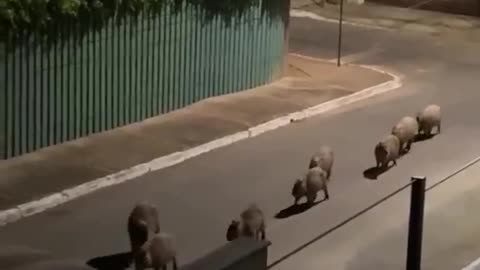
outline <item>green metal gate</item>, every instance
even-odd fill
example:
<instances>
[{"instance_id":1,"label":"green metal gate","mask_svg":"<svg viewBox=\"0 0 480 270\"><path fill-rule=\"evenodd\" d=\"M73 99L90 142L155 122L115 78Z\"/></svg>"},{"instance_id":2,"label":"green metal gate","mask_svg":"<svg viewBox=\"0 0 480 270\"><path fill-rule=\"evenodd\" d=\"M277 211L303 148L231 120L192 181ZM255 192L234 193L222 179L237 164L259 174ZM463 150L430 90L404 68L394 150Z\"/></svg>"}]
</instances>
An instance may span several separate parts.
<instances>
[{"instance_id":1,"label":"green metal gate","mask_svg":"<svg viewBox=\"0 0 480 270\"><path fill-rule=\"evenodd\" d=\"M44 44L25 45L16 47L12 52L2 43L0 55L0 100L2 107L0 114L0 154L4 159L30 152L41 148L117 127L169 112L208 97L231 93L270 82L282 67L284 55L284 39L285 23L280 19L273 20L261 15L258 8L228 27L218 18L205 26L196 19L193 6L176 15L171 15L170 10L165 9L162 15L152 18L142 17L137 21L127 21L120 26L111 22L99 32L91 32L78 43L69 38L64 45L56 42L51 49ZM77 34L71 29L72 36Z\"/></svg>"}]
</instances>

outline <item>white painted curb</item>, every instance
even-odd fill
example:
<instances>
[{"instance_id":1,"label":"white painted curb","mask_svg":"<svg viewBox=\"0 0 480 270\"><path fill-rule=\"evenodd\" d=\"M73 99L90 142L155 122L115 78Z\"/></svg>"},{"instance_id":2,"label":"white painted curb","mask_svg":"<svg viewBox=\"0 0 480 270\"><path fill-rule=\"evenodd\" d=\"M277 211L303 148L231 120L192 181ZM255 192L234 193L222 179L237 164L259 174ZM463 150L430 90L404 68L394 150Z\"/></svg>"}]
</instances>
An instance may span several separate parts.
<instances>
[{"instance_id":1,"label":"white painted curb","mask_svg":"<svg viewBox=\"0 0 480 270\"><path fill-rule=\"evenodd\" d=\"M157 158L153 160L83 184L45 197L41 199L23 204L7 210L0 211L0 226L20 220L22 218L36 214L64 203L106 187L122 183L136 178L150 172L166 168L180 163L186 160L200 155L209 151L223 147L245 139L254 137L266 132L288 125L293 121L302 120L354 102L366 99L370 97L396 89L401 86L401 80L399 76L370 66L362 66L387 74L395 78L390 81L362 90L353 94L335 99L304 110L292 113L248 129L195 147L181 152L177 152ZM295 54L291 54L298 57L302 57L307 59L325 62L325 60L318 59Z\"/></svg>"},{"instance_id":2,"label":"white painted curb","mask_svg":"<svg viewBox=\"0 0 480 270\"><path fill-rule=\"evenodd\" d=\"M475 270L480 269L480 258L477 259L465 267L461 269L463 270Z\"/></svg>"},{"instance_id":3,"label":"white painted curb","mask_svg":"<svg viewBox=\"0 0 480 270\"><path fill-rule=\"evenodd\" d=\"M290 17L309 18L315 20L321 21L325 22L338 24L340 20L336 19L331 19L317 14L313 12L303 10L299 9L291 9L290 12ZM373 25L372 24L360 23L348 21L348 17L344 20L343 20L342 24L347 25L370 28L375 29L390 31L394 31L390 28Z\"/></svg>"}]
</instances>

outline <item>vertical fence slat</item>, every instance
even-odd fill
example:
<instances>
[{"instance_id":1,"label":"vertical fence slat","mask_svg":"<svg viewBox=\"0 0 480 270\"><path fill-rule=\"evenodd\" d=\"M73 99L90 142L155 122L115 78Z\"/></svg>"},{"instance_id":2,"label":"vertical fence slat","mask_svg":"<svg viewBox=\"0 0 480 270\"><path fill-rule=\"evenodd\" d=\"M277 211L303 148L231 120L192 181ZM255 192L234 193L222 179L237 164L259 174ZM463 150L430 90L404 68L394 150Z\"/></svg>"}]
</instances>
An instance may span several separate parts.
<instances>
[{"instance_id":1,"label":"vertical fence slat","mask_svg":"<svg viewBox=\"0 0 480 270\"><path fill-rule=\"evenodd\" d=\"M7 123L6 128L7 139L6 148L7 148L6 155L7 158L14 155L14 118L15 120L14 111L14 104L15 96L14 92L15 88L15 59L14 61L15 48L7 47L6 58L7 68L4 68L8 74L7 78L8 86L6 89L6 93L7 97L6 100L7 110L6 119ZM12 67L10 70L10 66ZM8 71L11 70L11 72Z\"/></svg>"},{"instance_id":2,"label":"vertical fence slat","mask_svg":"<svg viewBox=\"0 0 480 270\"><path fill-rule=\"evenodd\" d=\"M174 94L172 90L173 88L172 83L173 85L172 75L174 68L173 63L174 54L173 56L172 45L173 39L172 30L173 26L172 25L172 21L170 13L170 7L167 7L167 12L165 20L167 35L166 45L168 45L166 55L168 60L163 63L163 67L167 72L167 82L166 86L167 88L166 103L167 109L166 107L165 113L171 111L173 107L173 96Z\"/></svg>"},{"instance_id":3,"label":"vertical fence slat","mask_svg":"<svg viewBox=\"0 0 480 270\"><path fill-rule=\"evenodd\" d=\"M32 71L33 79L33 89L34 93L33 104L33 111L34 116L33 118L34 124L34 128L33 132L34 134L33 151L41 147L41 118L39 102L41 98L40 85L40 79L42 75L41 69L38 67L39 45L36 37L34 41L33 52L33 67Z\"/></svg>"},{"instance_id":4,"label":"vertical fence slat","mask_svg":"<svg viewBox=\"0 0 480 270\"><path fill-rule=\"evenodd\" d=\"M49 116L48 109L48 92L49 70L48 72L49 56L47 48L46 50L46 45L44 41L41 41L40 47L40 51L41 57L40 56L41 79L41 111L41 130L42 128L41 143L42 147L48 146L48 120Z\"/></svg>"},{"instance_id":5,"label":"vertical fence slat","mask_svg":"<svg viewBox=\"0 0 480 270\"><path fill-rule=\"evenodd\" d=\"M95 88L94 102L95 106L94 115L95 122L94 127L94 132L96 133L102 130L103 120L103 108L102 110L104 94L103 91L103 86L102 82L104 77L103 64L104 60L102 59L104 56L102 52L103 38L102 31L103 33L103 28L95 33L94 47L93 48L96 53L96 57L93 59L98 63L94 63L98 68L96 72L97 74Z\"/></svg>"},{"instance_id":6,"label":"vertical fence slat","mask_svg":"<svg viewBox=\"0 0 480 270\"><path fill-rule=\"evenodd\" d=\"M26 145L27 135L26 137L27 112L26 110L28 97L27 94L25 82L26 73L25 68L26 67L25 60L25 45L21 44L19 52L19 62L18 60L20 74L19 75L19 90L20 94L19 101L19 110L18 108L19 116L19 145L17 154L23 153L26 149ZM26 40L22 34L22 43Z\"/></svg>"},{"instance_id":7,"label":"vertical fence slat","mask_svg":"<svg viewBox=\"0 0 480 270\"><path fill-rule=\"evenodd\" d=\"M179 44L178 43L178 32L179 34L178 27L178 14L174 14L176 15L171 15L172 21L171 26L171 41L170 43L172 47L172 60L170 64L172 68L171 79L171 85L172 101L172 105L171 110L177 109L179 100L178 81L178 68L179 64L178 57L179 56L178 49Z\"/></svg>"},{"instance_id":8,"label":"vertical fence slat","mask_svg":"<svg viewBox=\"0 0 480 270\"><path fill-rule=\"evenodd\" d=\"M74 101L73 97L74 93L74 84L73 80L74 74L76 68L75 64L75 55L71 54L73 50L74 52L72 36L73 38L71 26L69 23L66 27L68 32L67 37L66 52L67 64L66 93L67 93L66 98L66 118L65 118L67 122L64 124L66 128L66 140L70 140L74 139L74 113L72 101Z\"/></svg>"},{"instance_id":9,"label":"vertical fence slat","mask_svg":"<svg viewBox=\"0 0 480 270\"><path fill-rule=\"evenodd\" d=\"M119 32L119 36L118 38L122 40L122 42L119 42L118 55L119 62L118 63L119 70L118 77L119 81L122 80L118 87L119 91L116 102L115 103L117 107L117 114L118 120L117 125L120 126L124 123L126 107L125 108L124 99L126 94L127 78L127 68L126 64L127 56L127 30L126 19L122 20L123 31ZM120 33L122 33L121 38L120 37Z\"/></svg>"},{"instance_id":10,"label":"vertical fence slat","mask_svg":"<svg viewBox=\"0 0 480 270\"><path fill-rule=\"evenodd\" d=\"M128 72L129 82L127 90L128 95L125 103L128 107L128 114L126 117L126 123L130 123L133 118L134 120L135 114L135 106L134 106L136 99L133 93L134 83L134 72L135 74L134 65L134 60L133 56L134 52L134 42L135 34L134 36L135 23L134 19L130 19L129 22L130 33L129 36L129 46L128 53L129 51Z\"/></svg>"},{"instance_id":11,"label":"vertical fence slat","mask_svg":"<svg viewBox=\"0 0 480 270\"><path fill-rule=\"evenodd\" d=\"M26 72L26 76L25 80L26 80L25 86L26 98L25 118L26 124L25 122L26 127L25 131L26 143L25 147L23 151L25 153L31 152L33 149L33 143L34 127L33 129L34 122L33 105L34 91L32 91L32 81L31 76L33 75L31 71L31 66L32 62L30 58L31 51L30 50L30 39L27 35L26 43L25 60Z\"/></svg>"},{"instance_id":12,"label":"vertical fence slat","mask_svg":"<svg viewBox=\"0 0 480 270\"><path fill-rule=\"evenodd\" d=\"M205 93L206 93L204 97L214 96L214 88L209 86L211 86L211 75L213 71L212 68L212 53L214 49L213 47L214 43L213 40L213 36L215 20L209 22L207 27L208 31L207 33L206 40L207 54L205 59L206 65L206 70L204 88Z\"/></svg>"},{"instance_id":13,"label":"vertical fence slat","mask_svg":"<svg viewBox=\"0 0 480 270\"><path fill-rule=\"evenodd\" d=\"M69 100L70 92L69 81L70 61L70 57L68 53L69 51L69 36L66 30L67 30L66 25L62 25L62 30L64 34L65 41L61 47L62 59L61 74L62 72L62 120L61 124L62 130L61 142L64 142L68 140L68 136L69 114Z\"/></svg>"},{"instance_id":14,"label":"vertical fence slat","mask_svg":"<svg viewBox=\"0 0 480 270\"><path fill-rule=\"evenodd\" d=\"M212 35L213 39L212 71L212 75L211 80L209 87L213 89L213 96L217 96L221 94L221 90L217 82L218 82L219 74L218 65L218 61L221 49L222 49L221 44L219 39L221 30L220 27L221 18L217 17L214 22Z\"/></svg>"},{"instance_id":15,"label":"vertical fence slat","mask_svg":"<svg viewBox=\"0 0 480 270\"><path fill-rule=\"evenodd\" d=\"M74 73L74 93L73 97L74 117L74 132L73 136L77 139L80 135L81 124L80 120L81 110L81 97L82 87L81 89L82 81L81 73L82 68L81 64L82 62L81 57L82 53L82 49L80 46L80 37L77 32L77 28L74 28L74 46L75 50L74 55L74 62L75 66Z\"/></svg>"},{"instance_id":16,"label":"vertical fence slat","mask_svg":"<svg viewBox=\"0 0 480 270\"><path fill-rule=\"evenodd\" d=\"M72 108L72 113L71 117L72 125L72 133L71 135L73 139L78 138L78 134L79 124L78 118L80 106L79 105L80 101L79 96L80 89L79 86L80 82L80 78L79 73L80 75L79 54L80 50L78 42L78 35L75 27L71 26L70 28L72 41L71 42L71 50L70 54L73 59L72 78L72 92L71 96L70 105Z\"/></svg>"},{"instance_id":17,"label":"vertical fence slat","mask_svg":"<svg viewBox=\"0 0 480 270\"><path fill-rule=\"evenodd\" d=\"M142 82L142 62L144 53L143 48L144 48L143 43L144 30L143 29L143 17L144 16L140 15L140 21L137 22L136 27L137 31L136 32L136 46L135 50L136 66L136 88L132 89L137 97L136 104L136 116L134 122L139 121L142 117L143 106L142 106L145 95L145 93Z\"/></svg>"},{"instance_id":18,"label":"vertical fence slat","mask_svg":"<svg viewBox=\"0 0 480 270\"><path fill-rule=\"evenodd\" d=\"M167 73L165 68L165 64L167 61L167 42L166 19L166 7L162 11L161 16L158 21L158 25L160 30L160 35L159 44L161 51L161 57L158 58L157 65L159 72L159 76L163 79L160 81L158 81L159 85L158 88L160 88L162 92L159 96L159 113L165 113L167 109L167 103L166 101L168 96L167 93Z\"/></svg>"},{"instance_id":19,"label":"vertical fence slat","mask_svg":"<svg viewBox=\"0 0 480 270\"><path fill-rule=\"evenodd\" d=\"M149 62L149 71L148 75L149 81L149 86L151 95L150 106L149 117L157 115L158 111L158 95L160 90L157 84L159 75L155 63L155 59L159 59L157 38L158 34L156 20L158 16L154 16L150 15L149 18L149 30L148 34L149 40L149 46L150 50L149 51L151 55L148 56Z\"/></svg>"},{"instance_id":20,"label":"vertical fence slat","mask_svg":"<svg viewBox=\"0 0 480 270\"><path fill-rule=\"evenodd\" d=\"M189 41L186 35L186 9L182 2L182 10L180 14L180 27L179 31L180 35L178 39L177 38L177 42L179 49L178 53L179 55L179 66L178 73L179 71L178 81L179 85L178 86L178 90L181 94L179 105L179 107L186 106L189 95L187 91L191 91L186 86L186 80L189 79L190 74L187 74L186 69L187 64L186 61L186 46Z\"/></svg>"},{"instance_id":21,"label":"vertical fence slat","mask_svg":"<svg viewBox=\"0 0 480 270\"><path fill-rule=\"evenodd\" d=\"M173 90L173 78L172 80L173 75L172 74L174 71L173 61L174 57L174 53L172 49L173 45L173 33L172 35L173 29L172 17L170 14L170 7L167 7L168 12L166 13L168 14L165 21L168 26L166 31L168 31L168 42L167 40L168 48L167 54L168 56L168 60L166 64L166 66L164 62L164 67L168 72L168 89L167 97L168 99L167 108L166 112L171 111L174 105L173 101L174 101L173 97L174 93L172 90Z\"/></svg>"},{"instance_id":22,"label":"vertical fence slat","mask_svg":"<svg viewBox=\"0 0 480 270\"><path fill-rule=\"evenodd\" d=\"M182 41L184 47L183 54L183 75L184 73L183 91L185 92L184 97L184 106L191 104L193 100L193 88L191 83L193 79L193 72L191 71L193 66L191 53L193 48L192 43L193 35L192 37L190 22L190 17L191 11L189 6L186 2L183 6L183 13L184 17L183 24L184 29Z\"/></svg>"},{"instance_id":23,"label":"vertical fence slat","mask_svg":"<svg viewBox=\"0 0 480 270\"><path fill-rule=\"evenodd\" d=\"M256 8L251 11L252 15L252 27L253 31L251 33L252 39L251 64L250 75L251 83L250 81L251 88L256 87L257 87L256 75L257 69L257 53L259 49L258 45L257 34L257 27L258 23L257 14L257 8Z\"/></svg>"},{"instance_id":24,"label":"vertical fence slat","mask_svg":"<svg viewBox=\"0 0 480 270\"><path fill-rule=\"evenodd\" d=\"M151 17L148 12L146 15L146 50L144 78L145 87L148 94L146 100L146 108L144 114L144 118L148 118L153 116L153 101L154 97L153 92L153 86L152 82L153 74L152 61L152 57L156 57L153 49L154 47L151 41L152 32L151 27L152 26L151 21Z\"/></svg>"},{"instance_id":25,"label":"vertical fence slat","mask_svg":"<svg viewBox=\"0 0 480 270\"><path fill-rule=\"evenodd\" d=\"M59 78L60 80L59 71L59 59L60 61L58 46L58 42L54 40L54 47L53 52L54 50L53 67L53 93L51 97L54 109L53 118L53 123L52 125L53 131L51 144L55 144L58 140L60 136L59 135L60 128L59 128L61 124L59 115L61 112L61 89L59 83L60 83ZM58 24L54 30L58 33Z\"/></svg>"},{"instance_id":26,"label":"vertical fence slat","mask_svg":"<svg viewBox=\"0 0 480 270\"><path fill-rule=\"evenodd\" d=\"M87 118L88 114L86 101L87 99L88 84L87 83L87 71L85 70L88 66L88 62L86 58L88 57L88 35L85 35L82 39L81 49L80 54L80 71L81 69L80 76L80 88L78 92L80 93L80 113L78 114L78 118L81 124L80 123L79 135L83 137L86 135L87 127Z\"/></svg>"},{"instance_id":27,"label":"vertical fence slat","mask_svg":"<svg viewBox=\"0 0 480 270\"><path fill-rule=\"evenodd\" d=\"M249 9L244 16L245 16L246 34L246 42L245 46L246 52L245 79L245 84L244 88L247 89L252 87L251 82L251 73L252 57L252 53L251 53L253 48L252 39L252 19L251 14Z\"/></svg>"},{"instance_id":28,"label":"vertical fence slat","mask_svg":"<svg viewBox=\"0 0 480 270\"><path fill-rule=\"evenodd\" d=\"M39 50L34 54L36 59L38 54L38 66L35 66L35 72L38 79L38 84L35 84L39 87L35 90L37 91L36 106L35 114L37 115L36 121L37 123L37 140L36 147L39 148L43 147L45 142L45 116L44 111L45 104L43 103L44 97L44 83L45 71L44 62L45 56L43 48L43 43L39 38L35 41L39 43L37 45Z\"/></svg>"},{"instance_id":29,"label":"vertical fence slat","mask_svg":"<svg viewBox=\"0 0 480 270\"><path fill-rule=\"evenodd\" d=\"M12 80L12 94L13 98L12 123L12 132L11 136L12 146L12 155L17 155L18 153L19 139L18 134L20 121L19 116L20 105L19 96L21 94L18 87L19 81L19 70L17 70L19 65L18 60L19 48L15 48L12 57L12 69L13 73Z\"/></svg>"},{"instance_id":30,"label":"vertical fence slat","mask_svg":"<svg viewBox=\"0 0 480 270\"><path fill-rule=\"evenodd\" d=\"M198 22L200 35L199 36L199 68L197 72L199 73L199 83L197 84L199 96L199 99L203 99L206 95L205 87L206 81L206 77L208 72L206 59L208 56L208 49L206 41L208 37L209 32L208 31L208 27L202 22ZM203 17L206 12L199 7L198 9L200 18L204 18Z\"/></svg>"},{"instance_id":31,"label":"vertical fence slat","mask_svg":"<svg viewBox=\"0 0 480 270\"><path fill-rule=\"evenodd\" d=\"M145 18L144 13L142 13L141 28L142 30L138 33L140 36L139 41L140 39L139 50L136 51L139 52L139 77L138 75L139 81L139 89L141 92L141 98L139 104L139 112L138 121L145 118L146 100L147 94L147 90L145 86L144 78L145 70L145 59L146 53L145 40Z\"/></svg>"},{"instance_id":32,"label":"vertical fence slat","mask_svg":"<svg viewBox=\"0 0 480 270\"><path fill-rule=\"evenodd\" d=\"M118 42L117 46L118 50L117 49L118 68L118 72L117 81L123 80L117 86L118 92L116 96L114 103L116 107L116 117L117 121L115 122L117 126L121 125L123 121L123 116L125 108L124 109L123 100L120 98L125 94L126 80L126 48L126 20L123 20L121 24L123 28L123 31L119 31Z\"/></svg>"},{"instance_id":33,"label":"vertical fence slat","mask_svg":"<svg viewBox=\"0 0 480 270\"><path fill-rule=\"evenodd\" d=\"M9 89L9 73L8 69L9 63L8 59L9 57L9 47L7 43L3 43L5 44L0 44L2 49L0 56L3 52L3 57L0 57L0 65L2 65L0 69L0 102L1 106L0 125L0 158L6 159L9 155L8 154L9 134L8 121L9 113L8 109Z\"/></svg>"},{"instance_id":34,"label":"vertical fence slat","mask_svg":"<svg viewBox=\"0 0 480 270\"><path fill-rule=\"evenodd\" d=\"M148 19L148 15L144 11L142 22L142 46L141 75L141 83L143 90L143 97L141 107L141 120L145 119L149 117L150 103L151 96L150 94L150 90L148 87L147 75L148 73L149 63L148 58L152 56L149 53L149 41L148 43L149 38Z\"/></svg>"},{"instance_id":35,"label":"vertical fence slat","mask_svg":"<svg viewBox=\"0 0 480 270\"><path fill-rule=\"evenodd\" d=\"M192 81L191 86L192 84L193 98L193 102L199 101L199 95L198 88L200 68L199 67L199 57L201 52L199 50L199 40L200 30L199 23L196 19L198 15L198 9L196 5L192 5L191 8L192 13L190 18L191 22L191 26L193 34L193 38L192 40L193 44L192 48L191 57L192 71L191 69L192 77Z\"/></svg>"},{"instance_id":36,"label":"vertical fence slat","mask_svg":"<svg viewBox=\"0 0 480 270\"><path fill-rule=\"evenodd\" d=\"M228 66L228 62L230 51L230 44L228 39L228 35L227 31L231 30L223 23L222 24L222 30L221 41L223 45L223 49L222 51L219 69L221 73L221 78L219 78L221 81L222 92L223 94L227 94L229 90L228 84L229 70Z\"/></svg>"},{"instance_id":37,"label":"vertical fence slat","mask_svg":"<svg viewBox=\"0 0 480 270\"><path fill-rule=\"evenodd\" d=\"M222 70L223 68L224 72L224 81L225 93L229 94L232 89L231 85L232 83L232 70L231 68L234 64L232 57L233 50L232 47L232 38L234 34L234 24L232 21L232 23L226 30L226 32L224 36L224 40L226 48L225 53Z\"/></svg>"},{"instance_id":38,"label":"vertical fence slat","mask_svg":"<svg viewBox=\"0 0 480 270\"><path fill-rule=\"evenodd\" d=\"M6 153L5 157L8 158L14 155L13 147L14 145L13 139L14 131L13 133L14 126L13 122L14 118L14 94L13 92L15 80L14 74L15 74L14 64L14 60L11 56L15 53L15 49L13 46L12 48L6 45L6 66L5 71L7 75L6 76L6 108Z\"/></svg>"},{"instance_id":39,"label":"vertical fence slat","mask_svg":"<svg viewBox=\"0 0 480 270\"><path fill-rule=\"evenodd\" d=\"M232 19L232 35L231 33L232 39L232 51L234 54L231 59L231 61L229 65L232 74L230 88L230 93L234 92L237 88L238 76L238 70L239 60L234 56L238 56L238 47L239 23L237 18ZM235 59L235 62L233 62L233 59Z\"/></svg>"},{"instance_id":40,"label":"vertical fence slat","mask_svg":"<svg viewBox=\"0 0 480 270\"><path fill-rule=\"evenodd\" d=\"M165 55L163 54L165 46L164 43L165 32L162 29L162 16L164 16L164 9L163 9L159 16L156 16L154 25L156 26L154 33L156 33L154 40L156 42L156 46L155 51L157 52L157 56L154 60L155 70L154 74L156 83L154 88L156 93L155 102L155 111L157 115L161 114L163 110L163 104L164 88L163 84L165 80L163 70L160 63L163 63L165 60Z\"/></svg>"},{"instance_id":41,"label":"vertical fence slat","mask_svg":"<svg viewBox=\"0 0 480 270\"><path fill-rule=\"evenodd\" d=\"M139 119L139 102L141 99L141 92L138 85L139 81L138 79L139 71L139 40L139 23L137 18L133 23L133 27L134 31L132 31L133 39L131 54L132 60L134 64L132 75L132 86L130 90L131 97L133 102L132 103L132 114L129 120L129 124Z\"/></svg>"},{"instance_id":42,"label":"vertical fence slat","mask_svg":"<svg viewBox=\"0 0 480 270\"><path fill-rule=\"evenodd\" d=\"M100 56L99 59L101 61L100 68L100 74L101 79L99 83L100 93L99 110L100 118L100 122L98 126L98 131L104 131L106 127L106 116L107 118L106 111L106 82L108 77L107 74L107 70L106 66L108 59L108 55L105 50L107 46L107 38L108 38L106 30L108 29L108 21L107 24L101 29L100 36L99 41L100 39L99 45L98 52Z\"/></svg>"},{"instance_id":43,"label":"vertical fence slat","mask_svg":"<svg viewBox=\"0 0 480 270\"><path fill-rule=\"evenodd\" d=\"M251 51L255 49L253 45L253 33L252 24L253 22L251 10L248 10L245 15L246 23L247 44L246 49L246 62L247 62L245 70L246 86L245 88L247 89L252 87L252 85L251 68L253 59L252 57L253 55Z\"/></svg>"},{"instance_id":44,"label":"vertical fence slat","mask_svg":"<svg viewBox=\"0 0 480 270\"><path fill-rule=\"evenodd\" d=\"M144 67L143 78L145 90L147 94L146 95L145 102L144 115L143 119L148 118L152 116L151 111L152 113L152 102L153 96L151 84L151 78L153 74L151 72L151 59L154 55L151 49L152 48L151 39L151 23L150 19L151 17L147 11L145 14L145 35L144 40L145 48Z\"/></svg>"},{"instance_id":45,"label":"vertical fence slat","mask_svg":"<svg viewBox=\"0 0 480 270\"><path fill-rule=\"evenodd\" d=\"M245 57L244 53L246 36L245 35L245 30L244 19L245 18L242 17L238 18L239 24L238 41L237 39L238 44L237 49L239 53L238 66L237 75L238 73L237 81L237 85L235 91L237 91L244 88L244 73Z\"/></svg>"},{"instance_id":46,"label":"vertical fence slat","mask_svg":"<svg viewBox=\"0 0 480 270\"><path fill-rule=\"evenodd\" d=\"M89 135L95 132L95 127L97 122L96 107L98 99L98 91L96 83L98 76L98 72L96 60L97 60L96 48L97 38L97 31L91 31L91 38L89 42L89 55L90 59L89 59L91 67L89 70L91 71L90 83L89 92L89 98L88 102L89 106Z\"/></svg>"},{"instance_id":47,"label":"vertical fence slat","mask_svg":"<svg viewBox=\"0 0 480 270\"><path fill-rule=\"evenodd\" d=\"M108 104L111 94L109 87L109 74L114 69L108 67L112 60L109 56L110 56L108 49L113 50L109 46L112 40L109 34L109 22L111 21L106 21L105 29L102 29L103 33L102 38L102 44L100 50L103 56L103 84L101 84L103 90L102 93L102 101L101 106L102 116L101 131L104 131L110 128L109 124L110 116L110 112Z\"/></svg>"},{"instance_id":48,"label":"vertical fence slat","mask_svg":"<svg viewBox=\"0 0 480 270\"><path fill-rule=\"evenodd\" d=\"M56 141L56 143L65 141L65 127L67 123L67 119L65 118L66 104L65 98L67 93L66 94L65 79L65 71L67 67L65 63L65 42L61 41L59 50L60 54L60 62L58 70L60 74L59 90L60 93L59 98L59 118L57 122L59 127L58 128L58 133L59 135ZM63 34L64 25L61 25L60 28L62 39L65 38Z\"/></svg>"},{"instance_id":49,"label":"vertical fence slat","mask_svg":"<svg viewBox=\"0 0 480 270\"><path fill-rule=\"evenodd\" d=\"M119 49L121 28L114 29L115 23L114 19L111 19L109 28L111 40L110 39L111 57L111 61L109 64L110 74L109 95L107 95L108 99L108 130L118 125L118 104L116 103L118 94L120 88L117 83L119 79L118 75L120 71L119 69L120 57L118 51ZM117 36L115 33L116 31L118 34Z\"/></svg>"}]
</instances>

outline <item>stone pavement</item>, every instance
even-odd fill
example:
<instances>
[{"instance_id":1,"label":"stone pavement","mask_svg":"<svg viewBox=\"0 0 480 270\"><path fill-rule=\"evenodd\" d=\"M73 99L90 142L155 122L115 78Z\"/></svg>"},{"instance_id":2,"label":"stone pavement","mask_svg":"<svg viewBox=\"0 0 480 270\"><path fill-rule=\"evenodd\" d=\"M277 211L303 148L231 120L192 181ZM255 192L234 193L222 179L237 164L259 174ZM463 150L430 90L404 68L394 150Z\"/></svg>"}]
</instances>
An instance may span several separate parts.
<instances>
[{"instance_id":1,"label":"stone pavement","mask_svg":"<svg viewBox=\"0 0 480 270\"><path fill-rule=\"evenodd\" d=\"M4 210L93 180L149 161L159 157L197 146L221 137L241 131L278 117L316 105L393 79L389 75L356 66L346 66L338 68L332 63L313 61L289 55L289 67L287 77L270 85L233 94L208 99L168 114L78 140L51 147L6 161L0 161L0 210Z\"/></svg>"},{"instance_id":2,"label":"stone pavement","mask_svg":"<svg viewBox=\"0 0 480 270\"><path fill-rule=\"evenodd\" d=\"M372 3L366 3L362 5L346 4L344 8L344 20L351 23L369 26L380 27L397 31L412 31L432 35L438 35L447 36L451 38L458 38L467 39L473 42L480 42L480 20L474 17L421 10L380 5ZM327 3L323 6L318 4L319 0L292 0L291 8L298 10L306 10L314 13L329 20L339 20L339 5L334 5Z\"/></svg>"}]
</instances>

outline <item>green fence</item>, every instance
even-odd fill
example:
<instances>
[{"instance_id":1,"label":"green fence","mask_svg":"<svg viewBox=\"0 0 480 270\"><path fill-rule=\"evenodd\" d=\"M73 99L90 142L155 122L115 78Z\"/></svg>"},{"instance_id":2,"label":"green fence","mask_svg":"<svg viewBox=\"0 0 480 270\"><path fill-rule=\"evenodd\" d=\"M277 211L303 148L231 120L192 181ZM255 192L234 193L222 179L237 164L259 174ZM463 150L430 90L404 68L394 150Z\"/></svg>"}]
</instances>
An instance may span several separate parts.
<instances>
[{"instance_id":1,"label":"green fence","mask_svg":"<svg viewBox=\"0 0 480 270\"><path fill-rule=\"evenodd\" d=\"M100 31L90 33L79 42L69 38L63 45L55 44L51 47L30 40L28 45L17 46L12 52L4 43L0 49L0 100L2 107L0 114L0 153L3 158L17 156L41 148L124 125L174 110L208 97L230 93L267 83L279 74L283 64L285 40L285 22L280 19L273 20L260 14L260 10L254 10L228 27L218 18L207 24L201 23L194 14L200 10L189 7L177 15L172 15L166 8L161 15L153 18L142 17L137 21L127 21L120 25L110 22ZM72 38L77 34L71 29Z\"/></svg>"}]
</instances>

